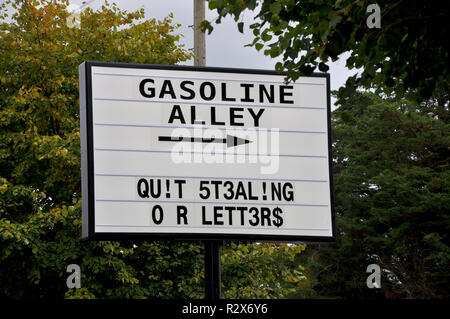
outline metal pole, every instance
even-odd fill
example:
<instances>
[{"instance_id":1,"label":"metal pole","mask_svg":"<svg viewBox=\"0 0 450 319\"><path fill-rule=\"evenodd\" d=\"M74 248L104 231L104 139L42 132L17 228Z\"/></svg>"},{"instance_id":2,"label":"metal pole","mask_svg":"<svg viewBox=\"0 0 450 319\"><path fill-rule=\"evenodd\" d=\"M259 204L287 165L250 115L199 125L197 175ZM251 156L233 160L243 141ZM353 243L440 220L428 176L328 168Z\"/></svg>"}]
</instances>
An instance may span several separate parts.
<instances>
[{"instance_id":1,"label":"metal pole","mask_svg":"<svg viewBox=\"0 0 450 319\"><path fill-rule=\"evenodd\" d=\"M194 63L195 66L206 66L205 53L205 34L200 29L200 23L205 20L205 0L194 0L194 52L195 56Z\"/></svg>"},{"instance_id":2,"label":"metal pole","mask_svg":"<svg viewBox=\"0 0 450 319\"><path fill-rule=\"evenodd\" d=\"M214 240L212 241L204 241L205 257L205 299L221 299L221 268L220 259L221 241Z\"/></svg>"},{"instance_id":3,"label":"metal pole","mask_svg":"<svg viewBox=\"0 0 450 319\"><path fill-rule=\"evenodd\" d=\"M205 241L204 242L205 282L205 299L221 299L221 268L220 259L221 241L215 240ZM206 66L205 35L200 29L200 23L205 20L205 0L194 0L194 52L195 56L194 63L195 66Z\"/></svg>"}]
</instances>

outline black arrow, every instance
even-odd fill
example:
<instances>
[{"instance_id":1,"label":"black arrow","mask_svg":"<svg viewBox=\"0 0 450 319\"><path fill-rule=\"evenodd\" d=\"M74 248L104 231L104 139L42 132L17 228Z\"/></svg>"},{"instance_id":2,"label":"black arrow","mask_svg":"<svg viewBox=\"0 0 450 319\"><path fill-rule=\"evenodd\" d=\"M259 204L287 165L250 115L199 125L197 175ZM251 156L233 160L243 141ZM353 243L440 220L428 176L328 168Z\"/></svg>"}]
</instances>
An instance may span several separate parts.
<instances>
[{"instance_id":1,"label":"black arrow","mask_svg":"<svg viewBox=\"0 0 450 319\"><path fill-rule=\"evenodd\" d=\"M238 145L251 143L252 141L234 136L228 134L226 138L207 138L185 137L179 137L163 136L159 136L158 139L159 141L172 142L178 142L185 141L193 143L222 143L227 145L227 147L231 147L238 146Z\"/></svg>"}]
</instances>

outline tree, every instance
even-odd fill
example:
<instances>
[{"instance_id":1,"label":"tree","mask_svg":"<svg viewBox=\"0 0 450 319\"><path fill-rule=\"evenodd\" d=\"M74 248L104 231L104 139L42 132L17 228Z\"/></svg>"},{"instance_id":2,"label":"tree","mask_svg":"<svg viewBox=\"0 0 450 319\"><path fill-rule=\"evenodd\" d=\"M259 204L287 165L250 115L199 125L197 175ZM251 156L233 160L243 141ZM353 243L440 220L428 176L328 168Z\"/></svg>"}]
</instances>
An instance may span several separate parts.
<instances>
[{"instance_id":1,"label":"tree","mask_svg":"<svg viewBox=\"0 0 450 319\"><path fill-rule=\"evenodd\" d=\"M0 10L0 267L0 297L7 298L168 298L203 298L203 247L198 242L81 242L80 144L79 136L78 65L86 60L163 64L173 64L190 59L193 55L178 44L179 35L174 34L178 26L173 24L170 16L162 21L144 20L144 11L127 12L107 3L96 13L88 8L81 12L81 26L71 29L66 22L70 16L66 9L68 1L32 0L17 0L3 3ZM224 249L224 295L232 297L282 297L290 292L279 287L279 281L272 273L285 273L288 281L297 282L301 279L298 266L293 267L288 263L305 248L301 245L295 246L265 244L267 245L233 246ZM69 290L66 285L66 267L72 263L81 266L81 289ZM8 17L8 5L12 5L13 15ZM252 289L264 282L265 289ZM233 280L236 273L239 279Z\"/></svg>"},{"instance_id":2,"label":"tree","mask_svg":"<svg viewBox=\"0 0 450 319\"><path fill-rule=\"evenodd\" d=\"M222 285L224 289L223 298L286 298L301 287L306 278L304 274L304 267L295 262L297 257L305 250L306 245L268 244L239 244L232 243L226 245L221 258L223 265L222 273L223 281Z\"/></svg>"},{"instance_id":3,"label":"tree","mask_svg":"<svg viewBox=\"0 0 450 319\"><path fill-rule=\"evenodd\" d=\"M218 14L217 23L230 14L237 23L239 31L244 32L244 23L240 20L245 9L256 11L255 22L250 25L255 40L250 45L272 57L282 56L282 62L276 64L276 71L286 71L288 80L295 80L302 75L308 75L317 68L323 72L329 71L328 62L337 60L343 53L350 53L346 63L348 68L362 68L361 73L348 79L345 87L338 89L338 107L332 116L334 172L338 234L336 246L308 247L306 254L299 255L297 262L304 265L310 280L302 282L306 292L300 291L295 296L310 296L316 294L321 297L389 297L448 298L449 240L448 236L450 224L447 211L449 206L449 95L448 25L449 9L442 3L417 1L377 1L381 9L381 28L371 28L367 21L371 14L367 10L372 1L276 0L208 0L210 9L215 9ZM383 269L382 290L369 290L366 286L366 267L371 263L378 263ZM209 21L203 21L203 30L211 32L213 27ZM358 87L375 89L375 93L356 91Z\"/></svg>"},{"instance_id":4,"label":"tree","mask_svg":"<svg viewBox=\"0 0 450 319\"><path fill-rule=\"evenodd\" d=\"M362 68L362 73L348 79L346 91L349 95L357 86L376 87L379 92L383 91L401 96L410 91L415 94L418 101L428 98L441 86L448 81L449 73L449 30L447 22L450 17L449 8L444 2L410 1L399 0L387 1L375 1L381 7L381 28L369 28L366 22L371 13L370 4L375 2L367 0L341 0L337 1L311 0L208 0L210 9L216 9L218 16L216 23L221 23L221 18L231 15L238 23L239 30L243 33L243 22L238 22L246 9L259 10L255 17L255 22L249 26L254 35L254 40L250 45L259 50L265 48L264 54L273 57L282 56L283 61L276 64L277 71L286 71L288 79L295 80L301 75L309 74L317 68L325 73L329 68L327 64L330 60L335 62L345 51L350 53L345 65L349 68ZM207 20L202 23L203 30L212 31L213 27Z\"/></svg>"},{"instance_id":5,"label":"tree","mask_svg":"<svg viewBox=\"0 0 450 319\"><path fill-rule=\"evenodd\" d=\"M300 261L305 266L314 282L314 288L319 296L353 298L400 298L448 298L450 259L449 235L450 231L450 217L448 213L450 184L449 124L448 92L444 92L436 98L420 105L412 101L381 98L372 93L358 92L350 97L339 96L338 107L333 113L335 203L337 216L338 237L337 244L331 247L308 247L305 257L299 256ZM383 270L381 290L366 288L366 267L372 263L380 265Z\"/></svg>"}]
</instances>

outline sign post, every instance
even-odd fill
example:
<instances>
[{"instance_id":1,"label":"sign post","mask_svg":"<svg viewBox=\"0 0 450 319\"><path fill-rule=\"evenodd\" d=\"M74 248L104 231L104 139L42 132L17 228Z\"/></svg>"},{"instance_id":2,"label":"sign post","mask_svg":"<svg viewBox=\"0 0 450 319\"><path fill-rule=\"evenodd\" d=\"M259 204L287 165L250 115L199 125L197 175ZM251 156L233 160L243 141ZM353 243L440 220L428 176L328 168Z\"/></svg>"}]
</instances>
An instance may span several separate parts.
<instances>
[{"instance_id":1,"label":"sign post","mask_svg":"<svg viewBox=\"0 0 450 319\"><path fill-rule=\"evenodd\" d=\"M221 241L217 240L210 241L204 241L205 255L205 295L206 299L221 299L221 262L220 258L221 246Z\"/></svg>"},{"instance_id":2,"label":"sign post","mask_svg":"<svg viewBox=\"0 0 450 319\"><path fill-rule=\"evenodd\" d=\"M221 241L213 240L205 240L204 245L205 279L205 295L206 299L221 299L221 283L220 276L221 272L220 259ZM205 0L194 0L194 23L193 27L194 31L194 66L206 66L206 48L205 33L201 31L200 26L201 22L205 20ZM212 141L217 143L222 141L217 139Z\"/></svg>"},{"instance_id":3,"label":"sign post","mask_svg":"<svg viewBox=\"0 0 450 319\"><path fill-rule=\"evenodd\" d=\"M80 67L80 100L83 238L97 240L150 239L203 240L216 243L209 248L205 245L205 259L207 292L211 298L220 297L220 259L218 242L225 240L245 241L322 242L335 241L330 123L329 75L323 74L301 77L295 83L285 84L283 76L272 71L202 67L127 64L99 62L84 62Z\"/></svg>"}]
</instances>

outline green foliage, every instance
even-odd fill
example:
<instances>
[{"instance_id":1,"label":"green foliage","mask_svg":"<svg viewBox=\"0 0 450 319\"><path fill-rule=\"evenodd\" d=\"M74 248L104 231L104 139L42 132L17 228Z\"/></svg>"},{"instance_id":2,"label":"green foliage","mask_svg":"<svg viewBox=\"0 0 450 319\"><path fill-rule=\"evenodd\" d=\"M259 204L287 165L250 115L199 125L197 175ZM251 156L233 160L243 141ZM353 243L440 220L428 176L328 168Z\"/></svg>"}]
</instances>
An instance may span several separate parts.
<instances>
[{"instance_id":1,"label":"green foliage","mask_svg":"<svg viewBox=\"0 0 450 319\"><path fill-rule=\"evenodd\" d=\"M300 260L311 273L318 296L356 298L375 297L397 298L401 297L416 298L448 298L448 285L450 281L450 249L449 245L450 219L448 212L450 205L450 129L447 91L439 97L420 105L411 101L383 99L371 93L357 93L348 98L339 97L340 108L333 112L335 202L337 215L338 239L336 246L309 247L304 260L300 255ZM365 268L372 263L378 264L383 268L382 289L368 289L365 282L368 275Z\"/></svg>"},{"instance_id":2,"label":"green foliage","mask_svg":"<svg viewBox=\"0 0 450 319\"><path fill-rule=\"evenodd\" d=\"M291 296L342 297L353 298L376 297L448 298L450 260L449 239L450 222L448 210L450 206L449 189L449 85L449 29L446 25L450 17L449 6L439 3L422 1L316 0L208 0L209 8L218 12L217 24L228 14L235 19L241 32L244 28L240 18L246 9L256 11L254 22L249 26L255 38L249 45L271 57L283 57L274 68L279 72L286 71L288 81L317 70L327 73L329 61L335 61L344 53L350 54L345 65L350 69L362 69L361 73L349 78L338 94L340 107L333 114L333 145L337 222L337 244L332 246L309 247L307 253L299 256L298 263L305 264L307 279L301 283L302 290ZM382 290L371 290L366 287L366 266L375 262L384 268ZM367 6L375 2L381 7L381 28L369 28L366 23L368 17ZM377 94L356 92L357 87L372 88ZM202 28L211 32L214 27L205 21Z\"/></svg>"},{"instance_id":3,"label":"green foliage","mask_svg":"<svg viewBox=\"0 0 450 319\"><path fill-rule=\"evenodd\" d=\"M259 244L245 245L229 244L225 248L221 257L223 265L222 274L223 280L222 284L224 292L222 297L227 298L284 298L298 289L305 278L303 271L303 267L295 263L295 257L300 254L305 250L305 245L267 244ZM272 266L278 265L276 271Z\"/></svg>"},{"instance_id":4,"label":"green foliage","mask_svg":"<svg viewBox=\"0 0 450 319\"><path fill-rule=\"evenodd\" d=\"M198 243L160 242L81 242L80 144L79 136L78 65L86 60L162 64L174 64L192 58L192 54L178 45L179 35L174 34L178 26L172 24L171 15L162 21L144 20L144 11L127 12L107 3L97 12L87 8L81 14L81 27L70 28L66 22L69 15L66 9L67 1L52 1L19 0L2 3L0 11L0 274L0 297L9 298L203 298L203 247ZM297 269L286 266L296 253L301 251L300 246L274 245L253 245L226 247L222 261L227 273L224 278L226 296L283 297L288 291L277 284L280 278L272 274L283 274L285 281L295 282L301 279ZM81 289L70 290L66 286L66 269L69 264L78 264L81 268ZM232 278L245 259L246 268L240 268L252 275L252 281L242 274L238 280ZM11 3L15 12L10 18L6 9ZM251 290L262 282L268 289Z\"/></svg>"},{"instance_id":5,"label":"green foliage","mask_svg":"<svg viewBox=\"0 0 450 319\"><path fill-rule=\"evenodd\" d=\"M348 89L353 89L360 85L367 87L376 86L379 91L383 90L390 93L395 85L395 93L399 96L410 90L416 90L418 100L430 97L442 81L448 81L449 61L449 30L446 25L450 17L449 7L444 4L421 0L409 1L393 0L389 1L349 0L330 1L320 0L208 0L210 9L215 9L219 15L215 23L221 23L221 18L231 15L238 22L245 9L259 10L255 16L255 22L250 25L255 40L249 45L259 50L265 47L264 54L271 57L282 56L283 62L276 70L286 70L288 78L294 80L303 74L309 74L317 68L325 73L328 69L327 62L337 60L342 53L349 52L350 56L345 63L348 68L363 68L362 75L350 78L347 82ZM366 21L370 14L365 11L370 3L378 3L381 9L381 28L368 28ZM204 30L213 31L212 25L206 21L202 25ZM244 30L241 21L238 30Z\"/></svg>"}]
</instances>

